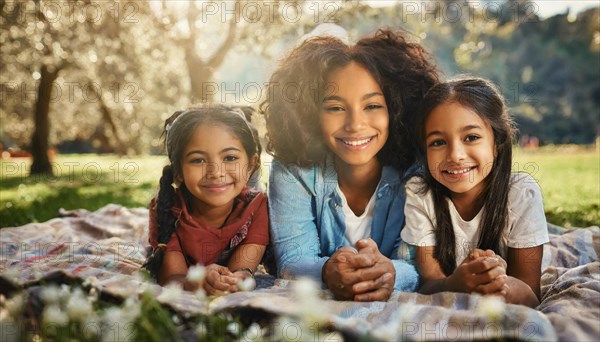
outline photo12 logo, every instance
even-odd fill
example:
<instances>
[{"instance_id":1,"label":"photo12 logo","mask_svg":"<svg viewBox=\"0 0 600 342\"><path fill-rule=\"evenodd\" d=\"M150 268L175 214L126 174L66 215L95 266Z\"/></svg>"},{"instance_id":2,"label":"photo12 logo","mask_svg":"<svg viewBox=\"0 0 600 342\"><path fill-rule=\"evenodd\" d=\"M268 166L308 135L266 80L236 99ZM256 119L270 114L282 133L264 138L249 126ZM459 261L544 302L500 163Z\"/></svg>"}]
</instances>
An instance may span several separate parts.
<instances>
[{"instance_id":1,"label":"photo12 logo","mask_svg":"<svg viewBox=\"0 0 600 342\"><path fill-rule=\"evenodd\" d=\"M50 96L50 103L58 103L64 101L71 103L79 102L96 103L102 99L105 101L112 101L115 103L138 103L145 94L144 90L140 88L139 84L134 82L121 83L117 82L110 83L107 87L95 82L64 82L54 82ZM0 84L0 101L5 102L12 98L16 99L23 102L31 100L37 101L38 93L38 85L25 82L6 82ZM32 73L33 80L39 80L41 76L39 72L36 71Z\"/></svg>"},{"instance_id":2,"label":"photo12 logo","mask_svg":"<svg viewBox=\"0 0 600 342\"><path fill-rule=\"evenodd\" d=\"M17 8L20 12L18 18L21 23L37 22L43 17L45 22L52 24L59 23L67 23L71 24L88 22L89 23L100 23L108 19L112 20L116 23L131 24L139 23L140 4L133 1L28 1L20 3L18 7L16 3L7 2L6 6L3 10L4 13L13 13Z\"/></svg>"}]
</instances>

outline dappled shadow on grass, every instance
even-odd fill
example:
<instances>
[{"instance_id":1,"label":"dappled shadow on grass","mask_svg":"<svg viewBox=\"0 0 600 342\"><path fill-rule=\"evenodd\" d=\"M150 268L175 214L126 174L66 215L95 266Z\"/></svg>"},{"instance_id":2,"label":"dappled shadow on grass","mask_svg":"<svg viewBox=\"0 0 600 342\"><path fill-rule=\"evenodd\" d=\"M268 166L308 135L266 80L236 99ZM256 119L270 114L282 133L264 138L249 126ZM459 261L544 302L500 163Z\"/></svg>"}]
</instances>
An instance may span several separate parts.
<instances>
[{"instance_id":1,"label":"dappled shadow on grass","mask_svg":"<svg viewBox=\"0 0 600 342\"><path fill-rule=\"evenodd\" d=\"M43 196L35 191L27 191L28 184L34 187L38 183L19 180L17 187L21 184L25 184L26 186L20 199L9 201L3 200L0 210L0 227L11 227L23 225L32 222L43 222L58 216L58 209L63 208L68 210L82 208L92 211L96 210L110 203L114 203L129 207L146 207L150 199L155 193L155 184L148 182L136 184L105 182L86 183L79 180L72 181L68 179L57 181L46 185ZM13 181L6 184L3 180L1 189L15 186Z\"/></svg>"},{"instance_id":2,"label":"dappled shadow on grass","mask_svg":"<svg viewBox=\"0 0 600 342\"><path fill-rule=\"evenodd\" d=\"M548 222L567 228L598 226L600 225L600 206L597 204L593 204L589 205L584 205L576 210L566 211L568 210L562 210L546 211L546 217Z\"/></svg>"}]
</instances>

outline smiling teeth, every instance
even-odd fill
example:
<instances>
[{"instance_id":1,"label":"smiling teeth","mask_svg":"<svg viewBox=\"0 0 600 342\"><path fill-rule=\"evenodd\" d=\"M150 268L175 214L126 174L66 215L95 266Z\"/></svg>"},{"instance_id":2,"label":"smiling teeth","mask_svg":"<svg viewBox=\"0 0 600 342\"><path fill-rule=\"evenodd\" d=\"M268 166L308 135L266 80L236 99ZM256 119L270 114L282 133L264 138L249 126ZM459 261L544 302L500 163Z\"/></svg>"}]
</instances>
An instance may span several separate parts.
<instances>
[{"instance_id":1,"label":"smiling teeth","mask_svg":"<svg viewBox=\"0 0 600 342\"><path fill-rule=\"evenodd\" d=\"M456 175L457 174L462 174L467 172L471 170L471 168L465 168L467 169L460 170L450 171L452 170L447 170L448 173Z\"/></svg>"},{"instance_id":2,"label":"smiling teeth","mask_svg":"<svg viewBox=\"0 0 600 342\"><path fill-rule=\"evenodd\" d=\"M371 141L372 139L373 138L368 138L366 139L354 141L351 141L343 140L344 143L348 145L355 146L357 146L365 144Z\"/></svg>"}]
</instances>

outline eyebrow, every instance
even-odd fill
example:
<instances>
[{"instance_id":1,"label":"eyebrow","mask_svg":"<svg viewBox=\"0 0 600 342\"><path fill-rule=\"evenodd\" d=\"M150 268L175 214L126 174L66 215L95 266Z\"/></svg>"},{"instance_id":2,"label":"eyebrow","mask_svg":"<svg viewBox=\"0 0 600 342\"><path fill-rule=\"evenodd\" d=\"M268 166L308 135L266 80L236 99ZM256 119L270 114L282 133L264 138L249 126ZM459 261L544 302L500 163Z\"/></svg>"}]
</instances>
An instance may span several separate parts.
<instances>
[{"instance_id":1,"label":"eyebrow","mask_svg":"<svg viewBox=\"0 0 600 342\"><path fill-rule=\"evenodd\" d=\"M380 92L373 92L365 95L361 98L361 100L365 100L376 96L385 96ZM322 102L331 101L333 100L338 101L344 101L344 99L338 96L334 95L330 96L328 96L324 98Z\"/></svg>"},{"instance_id":2,"label":"eyebrow","mask_svg":"<svg viewBox=\"0 0 600 342\"><path fill-rule=\"evenodd\" d=\"M475 129L483 129L481 126L477 125L467 125L461 129L461 132L463 132ZM431 136L436 135L441 135L442 133L442 131L436 130L437 131L432 131L427 134L425 138L427 139L428 138Z\"/></svg>"},{"instance_id":3,"label":"eyebrow","mask_svg":"<svg viewBox=\"0 0 600 342\"><path fill-rule=\"evenodd\" d=\"M241 152L241 150L237 148L233 147L229 147L224 149L219 152L221 154L231 151L234 151ZM185 157L187 157L193 154L208 154L204 151L200 150L192 150L185 155Z\"/></svg>"}]
</instances>

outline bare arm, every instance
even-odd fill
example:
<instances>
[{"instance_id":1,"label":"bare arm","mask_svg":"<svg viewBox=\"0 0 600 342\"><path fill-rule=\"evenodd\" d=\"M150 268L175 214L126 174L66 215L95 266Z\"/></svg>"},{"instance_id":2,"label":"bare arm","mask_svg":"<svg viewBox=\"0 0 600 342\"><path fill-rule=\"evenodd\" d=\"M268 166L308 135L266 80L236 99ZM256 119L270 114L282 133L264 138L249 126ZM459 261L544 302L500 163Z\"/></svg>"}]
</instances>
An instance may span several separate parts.
<instances>
[{"instance_id":1,"label":"bare arm","mask_svg":"<svg viewBox=\"0 0 600 342\"><path fill-rule=\"evenodd\" d=\"M543 254L543 245L529 248L509 248L507 261L508 267L507 273L509 277L508 282L509 288L509 292L505 299L510 303L526 305L532 307L539 305L540 291L541 265Z\"/></svg>"},{"instance_id":2,"label":"bare arm","mask_svg":"<svg viewBox=\"0 0 600 342\"><path fill-rule=\"evenodd\" d=\"M267 246L255 244L245 244L237 247L232 256L229 262L228 267L234 274L237 278L243 279L251 275L243 269L250 269L254 273L258 266L263 256Z\"/></svg>"},{"instance_id":3,"label":"bare arm","mask_svg":"<svg viewBox=\"0 0 600 342\"><path fill-rule=\"evenodd\" d=\"M198 285L190 282L186 280L186 276L188 269L185 259L182 253L177 251L167 251L164 256L162 265L158 274L158 282L162 287L169 283L174 282L181 284L185 290L192 291L197 289Z\"/></svg>"}]
</instances>

